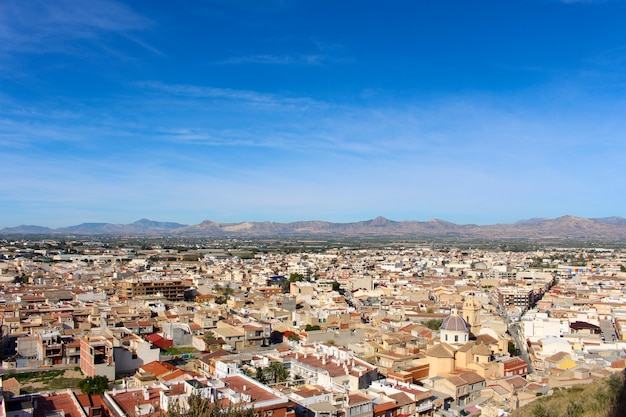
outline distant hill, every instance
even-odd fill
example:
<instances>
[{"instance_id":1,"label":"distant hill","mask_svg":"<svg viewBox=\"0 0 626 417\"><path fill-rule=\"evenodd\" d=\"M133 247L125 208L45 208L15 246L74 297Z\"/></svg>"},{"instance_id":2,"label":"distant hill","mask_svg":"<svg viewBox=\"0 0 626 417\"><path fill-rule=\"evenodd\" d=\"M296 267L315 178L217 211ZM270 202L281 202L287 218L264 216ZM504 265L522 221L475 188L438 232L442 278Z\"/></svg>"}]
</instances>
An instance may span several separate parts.
<instances>
[{"instance_id":1,"label":"distant hill","mask_svg":"<svg viewBox=\"0 0 626 417\"><path fill-rule=\"evenodd\" d=\"M109 235L113 236L122 235L160 235L169 234L171 231L185 227L187 225L170 222L159 222L146 219L142 219L130 224L92 223L83 223L78 225L54 229L38 226L25 225L14 227L0 229L0 235L90 235L88 236Z\"/></svg>"},{"instance_id":2,"label":"distant hill","mask_svg":"<svg viewBox=\"0 0 626 417\"><path fill-rule=\"evenodd\" d=\"M533 240L626 242L626 219L619 217L612 217L592 219L572 216L563 216L555 219L534 218L510 224L479 225L469 224L457 224L438 219L433 219L426 221L395 221L380 217L364 221L345 223L337 223L322 221L301 221L288 223L264 222L220 223L208 220L196 225L187 225L171 222L159 222L146 219L142 219L130 224L88 223L55 229L37 226L18 226L0 230L0 235L35 235L136 236L150 236L161 235L187 237L302 237L308 236L358 238L384 237L389 238L505 240Z\"/></svg>"},{"instance_id":3,"label":"distant hill","mask_svg":"<svg viewBox=\"0 0 626 417\"><path fill-rule=\"evenodd\" d=\"M55 232L55 230L50 228L46 227L31 225L20 225L20 226L1 229L0 232L2 234L9 235L32 234L40 234L44 235L47 234L51 234Z\"/></svg>"}]
</instances>

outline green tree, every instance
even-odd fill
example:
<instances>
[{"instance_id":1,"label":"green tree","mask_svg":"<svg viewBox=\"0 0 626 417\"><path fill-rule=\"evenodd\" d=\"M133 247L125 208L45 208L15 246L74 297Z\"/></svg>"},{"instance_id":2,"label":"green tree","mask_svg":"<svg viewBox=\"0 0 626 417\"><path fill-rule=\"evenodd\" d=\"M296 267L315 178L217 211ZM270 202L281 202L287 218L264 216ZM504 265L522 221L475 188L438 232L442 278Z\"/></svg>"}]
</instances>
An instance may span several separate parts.
<instances>
[{"instance_id":1,"label":"green tree","mask_svg":"<svg viewBox=\"0 0 626 417\"><path fill-rule=\"evenodd\" d=\"M87 377L78 383L78 387L82 393L87 394L101 394L105 392L108 388L109 382L107 376L97 376L91 377Z\"/></svg>"},{"instance_id":2,"label":"green tree","mask_svg":"<svg viewBox=\"0 0 626 417\"><path fill-rule=\"evenodd\" d=\"M289 282L297 282L304 281L304 275L297 273L291 273L289 278Z\"/></svg>"},{"instance_id":3,"label":"green tree","mask_svg":"<svg viewBox=\"0 0 626 417\"><path fill-rule=\"evenodd\" d=\"M340 294L340 295L345 296L346 292L346 290L342 288L340 283L336 281L335 281L333 282L332 283L332 289Z\"/></svg>"},{"instance_id":4,"label":"green tree","mask_svg":"<svg viewBox=\"0 0 626 417\"><path fill-rule=\"evenodd\" d=\"M516 356L517 352L517 348L514 342L510 341L508 343L508 351L511 356Z\"/></svg>"},{"instance_id":5,"label":"green tree","mask_svg":"<svg viewBox=\"0 0 626 417\"><path fill-rule=\"evenodd\" d=\"M285 381L288 377L288 371L283 363L276 361L272 361L268 366L263 369L263 372L269 382L278 383Z\"/></svg>"},{"instance_id":6,"label":"green tree","mask_svg":"<svg viewBox=\"0 0 626 417\"><path fill-rule=\"evenodd\" d=\"M256 367L254 371L254 374L250 375L252 378L260 382L260 383L265 384L268 382L266 373L265 373L261 367Z\"/></svg>"},{"instance_id":7,"label":"green tree","mask_svg":"<svg viewBox=\"0 0 626 417\"><path fill-rule=\"evenodd\" d=\"M425 320L424 324L426 327L432 330L439 330L443 321L442 319L430 319L426 321Z\"/></svg>"},{"instance_id":8,"label":"green tree","mask_svg":"<svg viewBox=\"0 0 626 417\"><path fill-rule=\"evenodd\" d=\"M283 279L279 281L279 284L284 294L290 293L290 281L287 279Z\"/></svg>"},{"instance_id":9,"label":"green tree","mask_svg":"<svg viewBox=\"0 0 626 417\"><path fill-rule=\"evenodd\" d=\"M218 304L226 304L227 300L231 297L234 292L233 288L232 288L229 283L224 286L223 286L216 284L213 286L213 290L219 294L215 301L217 305Z\"/></svg>"}]
</instances>

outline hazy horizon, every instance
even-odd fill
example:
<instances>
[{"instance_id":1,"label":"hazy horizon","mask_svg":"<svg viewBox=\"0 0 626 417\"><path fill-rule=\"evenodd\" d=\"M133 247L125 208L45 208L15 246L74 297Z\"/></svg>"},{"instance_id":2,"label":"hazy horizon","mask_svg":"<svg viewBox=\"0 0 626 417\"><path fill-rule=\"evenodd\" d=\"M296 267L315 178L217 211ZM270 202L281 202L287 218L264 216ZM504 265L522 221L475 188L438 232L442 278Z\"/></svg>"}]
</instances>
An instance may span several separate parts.
<instances>
[{"instance_id":1,"label":"hazy horizon","mask_svg":"<svg viewBox=\"0 0 626 417\"><path fill-rule=\"evenodd\" d=\"M626 3L616 1L534 0L525 2L457 1L420 2L236 0L191 1L175 5L170 2L4 0L0 6L0 170L0 228L31 224L54 228L90 222L127 224L143 218L197 225L207 218L218 222L323 220L333 222L354 222L382 216L395 220L426 220L436 218L459 224L491 224L568 215L589 218L626 216L626 164L626 99Z\"/></svg>"},{"instance_id":2,"label":"hazy horizon","mask_svg":"<svg viewBox=\"0 0 626 417\"><path fill-rule=\"evenodd\" d=\"M299 219L290 221L246 220L245 219L226 222L218 221L214 219L206 219L193 223L182 223L174 219L151 219L145 217L128 222L115 222L93 221L78 222L70 224L65 224L57 226L51 226L43 224L33 223L34 222L16 225L0 227L0 230L21 227L46 227L54 230L81 225L90 224L101 224L128 225L144 221L148 221L160 223L176 223L185 226L191 226L200 224L207 221L214 222L221 224L233 224L258 222L287 223L316 221L340 224L364 222L383 218L390 221L397 222L420 222L441 221L453 223L459 225L468 225L487 226L499 224L515 224L513 223L535 220L555 220L564 217L578 217L567 214L553 218L535 217L531 218L519 219L509 222L473 223L459 223L441 218L417 219L399 219L389 218L385 216L378 216L371 218L342 221L333 221L321 218ZM622 218L621 216L607 216L599 218L587 218L590 219L604 219L617 217Z\"/></svg>"}]
</instances>

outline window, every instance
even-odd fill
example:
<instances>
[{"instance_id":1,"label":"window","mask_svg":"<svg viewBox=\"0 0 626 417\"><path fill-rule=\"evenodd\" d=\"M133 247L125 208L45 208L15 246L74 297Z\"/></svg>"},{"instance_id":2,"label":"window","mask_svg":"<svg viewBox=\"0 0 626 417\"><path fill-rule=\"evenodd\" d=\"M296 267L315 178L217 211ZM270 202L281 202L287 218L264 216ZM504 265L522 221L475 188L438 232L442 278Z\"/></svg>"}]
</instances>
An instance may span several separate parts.
<instances>
[{"instance_id":1,"label":"window","mask_svg":"<svg viewBox=\"0 0 626 417\"><path fill-rule=\"evenodd\" d=\"M455 335L455 340L453 341L458 342L458 335Z\"/></svg>"}]
</instances>

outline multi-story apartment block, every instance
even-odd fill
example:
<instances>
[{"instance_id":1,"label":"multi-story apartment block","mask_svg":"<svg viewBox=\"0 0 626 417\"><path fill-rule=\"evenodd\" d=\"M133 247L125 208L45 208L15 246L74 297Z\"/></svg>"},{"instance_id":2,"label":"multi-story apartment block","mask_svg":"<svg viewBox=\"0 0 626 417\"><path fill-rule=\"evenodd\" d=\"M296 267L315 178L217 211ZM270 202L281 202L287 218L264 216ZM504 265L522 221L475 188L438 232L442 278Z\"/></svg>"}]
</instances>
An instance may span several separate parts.
<instances>
[{"instance_id":1,"label":"multi-story apartment block","mask_svg":"<svg viewBox=\"0 0 626 417\"><path fill-rule=\"evenodd\" d=\"M303 379L308 383L314 385L319 385L327 389L334 390L340 392L349 392L368 387L370 383L378 378L378 373L377 368L362 360L355 358L343 358L335 356L328 356L325 354L307 354L291 353L283 357L283 360L290 363L289 368L292 377Z\"/></svg>"},{"instance_id":2,"label":"multi-story apartment block","mask_svg":"<svg viewBox=\"0 0 626 417\"><path fill-rule=\"evenodd\" d=\"M166 278L154 277L152 278L133 278L124 280L119 283L118 291L118 295L122 297L134 298L159 295L170 301L183 301L185 292L191 287L190 283L181 279L175 278Z\"/></svg>"},{"instance_id":3,"label":"multi-story apartment block","mask_svg":"<svg viewBox=\"0 0 626 417\"><path fill-rule=\"evenodd\" d=\"M498 304L503 307L514 306L521 308L523 310L527 310L534 304L535 300L533 289L528 288L508 287L498 288L497 295L498 293Z\"/></svg>"},{"instance_id":4,"label":"multi-story apartment block","mask_svg":"<svg viewBox=\"0 0 626 417\"><path fill-rule=\"evenodd\" d=\"M147 363L160 360L160 350L151 343L134 334L125 328L111 328L102 330L92 330L90 334L81 339L80 354L80 368L87 376L104 375L110 380L114 380L117 375L129 374L134 372L140 366Z\"/></svg>"},{"instance_id":5,"label":"multi-story apartment block","mask_svg":"<svg viewBox=\"0 0 626 417\"><path fill-rule=\"evenodd\" d=\"M113 354L113 345L112 340L107 339L101 332L95 332L86 336L81 339L80 354L80 367L82 372L86 375L92 377L97 376L105 376L110 380L115 380L115 364Z\"/></svg>"},{"instance_id":6,"label":"multi-story apartment block","mask_svg":"<svg viewBox=\"0 0 626 417\"><path fill-rule=\"evenodd\" d=\"M55 331L56 332L46 332L38 334L38 359L43 361L44 365L63 364L64 350L64 346L62 342L60 333Z\"/></svg>"}]
</instances>

